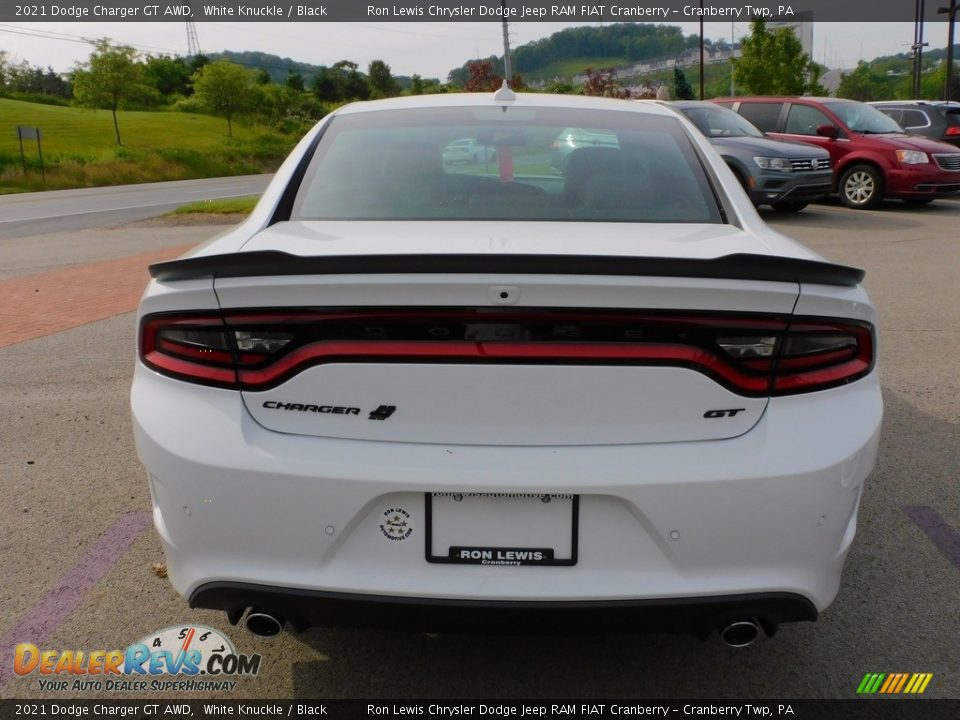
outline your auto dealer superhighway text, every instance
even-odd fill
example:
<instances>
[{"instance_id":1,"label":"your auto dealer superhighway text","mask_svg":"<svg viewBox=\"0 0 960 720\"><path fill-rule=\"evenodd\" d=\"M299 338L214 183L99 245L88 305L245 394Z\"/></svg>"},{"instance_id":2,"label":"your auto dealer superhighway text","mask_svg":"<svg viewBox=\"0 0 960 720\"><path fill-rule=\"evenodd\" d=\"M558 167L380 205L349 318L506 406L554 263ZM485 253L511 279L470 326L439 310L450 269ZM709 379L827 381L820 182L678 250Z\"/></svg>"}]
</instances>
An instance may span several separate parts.
<instances>
[{"instance_id":1,"label":"your auto dealer superhighway text","mask_svg":"<svg viewBox=\"0 0 960 720\"><path fill-rule=\"evenodd\" d=\"M772 716L775 712L773 707L768 705L703 705L687 704L674 706L602 704L563 704L541 705L506 704L500 705L480 704L474 705L440 704L418 705L387 705L367 704L367 715L395 716L400 715L424 715L453 717L466 716L514 716L518 717L560 715L597 715L654 716L666 717L674 713L690 716ZM794 710L788 705L780 705L775 714L792 715Z\"/></svg>"}]
</instances>

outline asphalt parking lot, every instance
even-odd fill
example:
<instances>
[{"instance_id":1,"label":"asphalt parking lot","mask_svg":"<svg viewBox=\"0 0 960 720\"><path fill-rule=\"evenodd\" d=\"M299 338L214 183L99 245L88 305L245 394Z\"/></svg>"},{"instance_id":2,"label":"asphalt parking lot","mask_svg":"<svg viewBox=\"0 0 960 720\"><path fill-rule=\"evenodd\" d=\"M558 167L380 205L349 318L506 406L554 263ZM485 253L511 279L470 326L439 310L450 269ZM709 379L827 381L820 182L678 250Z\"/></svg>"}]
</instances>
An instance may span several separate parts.
<instances>
[{"instance_id":1,"label":"asphalt parking lot","mask_svg":"<svg viewBox=\"0 0 960 720\"><path fill-rule=\"evenodd\" d=\"M12 673L12 645L28 641L49 649L118 650L162 627L196 622L226 631L241 652L263 654L260 674L224 697L633 697L850 698L867 672L929 672L935 675L925 696L960 698L960 315L960 202L941 201L919 209L892 202L878 210L855 212L833 205L815 205L794 216L763 213L772 225L835 261L867 268L867 287L880 314L880 355L887 414L879 463L868 484L840 595L817 623L783 626L777 636L741 651L683 636L657 635L631 636L484 637L322 629L263 641L229 625L221 613L191 610L150 567L163 557L150 521L148 487L133 448L128 403L134 348L133 308L146 279L145 264L219 233L221 226L146 224L0 239L0 515L0 696L66 698L78 693L41 690L35 674L21 679ZM107 691L82 696L131 697Z\"/></svg>"}]
</instances>

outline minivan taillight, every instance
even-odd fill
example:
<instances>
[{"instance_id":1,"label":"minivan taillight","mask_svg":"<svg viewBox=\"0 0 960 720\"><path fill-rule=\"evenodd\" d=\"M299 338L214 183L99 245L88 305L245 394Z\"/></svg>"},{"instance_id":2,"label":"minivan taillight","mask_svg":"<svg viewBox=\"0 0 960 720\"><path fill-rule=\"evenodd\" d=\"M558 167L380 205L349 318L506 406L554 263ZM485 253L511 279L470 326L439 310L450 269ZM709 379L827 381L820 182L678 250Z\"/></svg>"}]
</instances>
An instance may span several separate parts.
<instances>
[{"instance_id":1,"label":"minivan taillight","mask_svg":"<svg viewBox=\"0 0 960 720\"><path fill-rule=\"evenodd\" d=\"M230 311L223 313L167 313L145 316L140 327L140 357L146 366L162 374L195 383L240 390L263 390L276 386L309 367L330 363L420 363L627 365L684 367L705 374L737 394L754 397L809 392L851 382L869 373L874 363L873 327L864 322L823 318L793 318L783 315L631 311L613 309L469 308L335 308L322 310Z\"/></svg>"}]
</instances>

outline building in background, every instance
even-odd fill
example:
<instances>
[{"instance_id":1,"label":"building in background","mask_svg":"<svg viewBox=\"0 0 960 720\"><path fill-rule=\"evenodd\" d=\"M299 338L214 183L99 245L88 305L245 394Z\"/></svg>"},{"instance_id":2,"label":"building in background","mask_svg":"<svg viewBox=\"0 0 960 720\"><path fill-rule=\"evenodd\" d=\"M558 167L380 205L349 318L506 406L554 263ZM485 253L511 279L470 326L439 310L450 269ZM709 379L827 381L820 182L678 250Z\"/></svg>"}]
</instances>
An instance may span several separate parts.
<instances>
[{"instance_id":1,"label":"building in background","mask_svg":"<svg viewBox=\"0 0 960 720\"><path fill-rule=\"evenodd\" d=\"M813 23L814 13L810 11L797 12L792 20L787 21L767 22L767 29L774 30L780 28L787 27L792 30L800 41L803 49L812 59L813 55Z\"/></svg>"}]
</instances>

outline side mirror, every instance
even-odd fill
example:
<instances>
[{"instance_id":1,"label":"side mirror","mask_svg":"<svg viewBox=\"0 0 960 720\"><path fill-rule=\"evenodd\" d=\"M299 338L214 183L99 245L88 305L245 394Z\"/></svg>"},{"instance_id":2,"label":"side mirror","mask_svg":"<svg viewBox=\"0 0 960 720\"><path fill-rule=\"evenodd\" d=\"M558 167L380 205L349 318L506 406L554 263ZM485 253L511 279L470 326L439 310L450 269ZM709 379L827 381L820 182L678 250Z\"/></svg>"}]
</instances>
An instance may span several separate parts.
<instances>
[{"instance_id":1,"label":"side mirror","mask_svg":"<svg viewBox=\"0 0 960 720\"><path fill-rule=\"evenodd\" d=\"M816 129L816 134L825 137L832 139L838 139L839 133L837 127L831 124L821 124Z\"/></svg>"}]
</instances>

